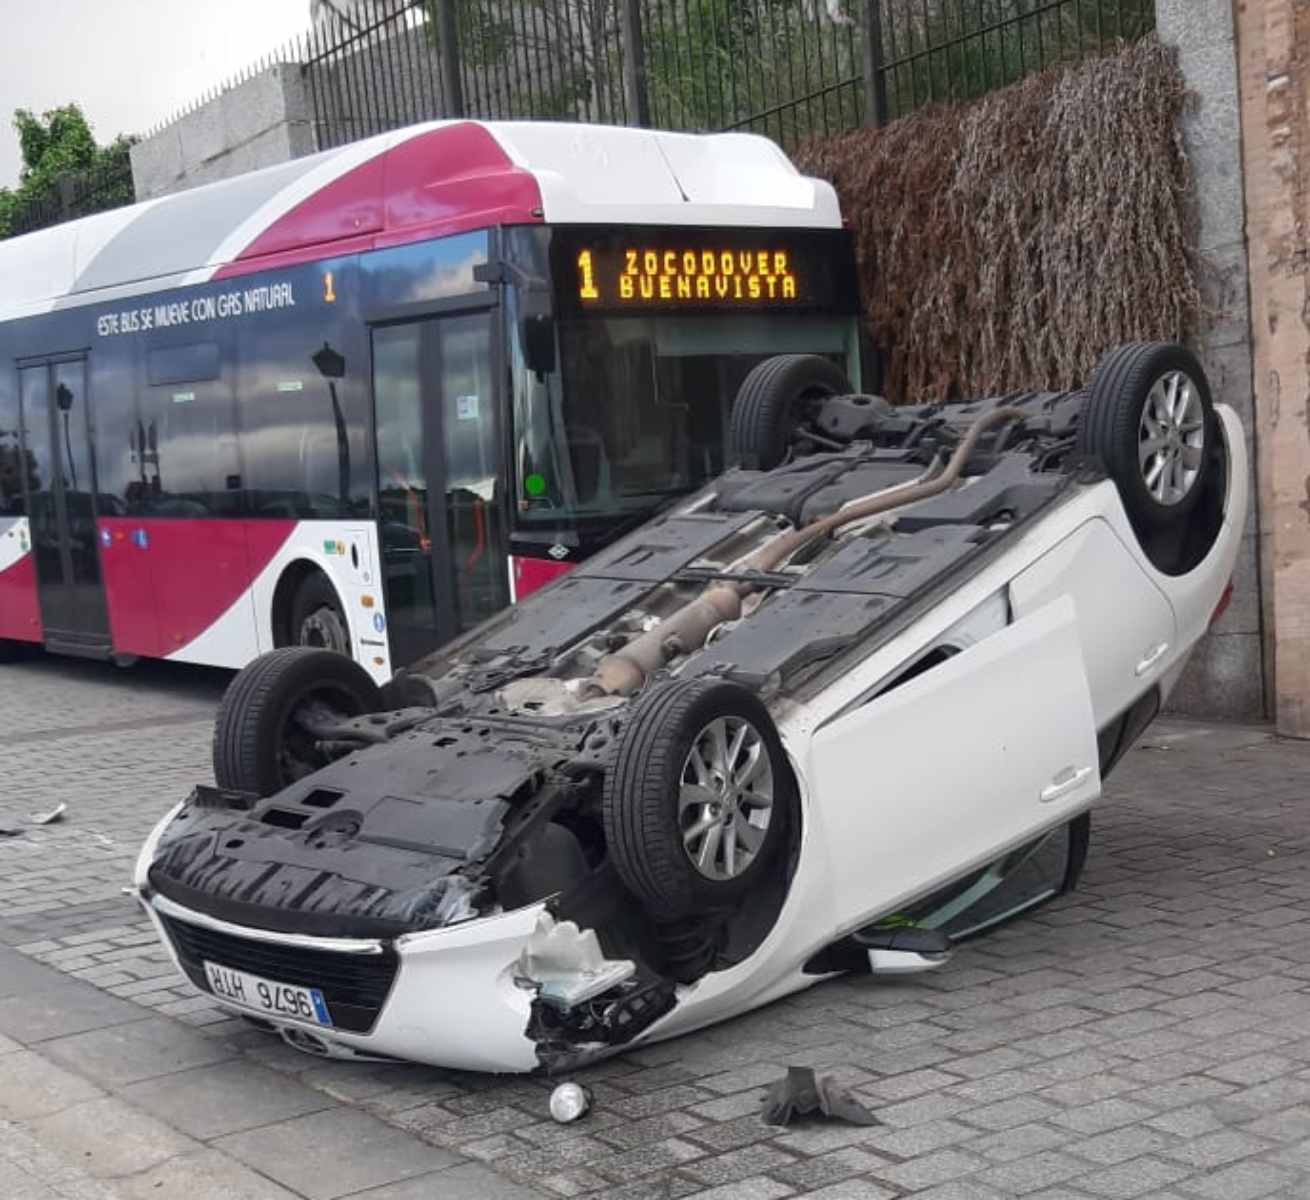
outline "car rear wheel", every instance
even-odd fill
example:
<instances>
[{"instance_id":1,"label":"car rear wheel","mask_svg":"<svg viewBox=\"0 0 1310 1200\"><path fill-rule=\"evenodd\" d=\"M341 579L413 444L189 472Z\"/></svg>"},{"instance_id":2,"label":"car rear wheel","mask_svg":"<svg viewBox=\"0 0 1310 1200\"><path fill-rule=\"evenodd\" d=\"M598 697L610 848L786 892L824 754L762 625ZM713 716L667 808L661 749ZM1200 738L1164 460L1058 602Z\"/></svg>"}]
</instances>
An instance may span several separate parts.
<instances>
[{"instance_id":1,"label":"car rear wheel","mask_svg":"<svg viewBox=\"0 0 1310 1200\"><path fill-rule=\"evenodd\" d=\"M819 402L829 397L848 394L853 390L844 373L828 359L815 355L789 354L772 357L756 365L742 383L732 408L729 433L729 458L747 469L771 470L785 459L791 434L797 426L812 416Z\"/></svg>"},{"instance_id":2,"label":"car rear wheel","mask_svg":"<svg viewBox=\"0 0 1310 1200\"><path fill-rule=\"evenodd\" d=\"M766 708L753 693L738 685L718 680L680 680L660 686L639 703L625 727L604 790L603 821L611 858L621 878L652 915L669 921L708 909L735 906L756 885L784 844L794 804L794 784L783 749Z\"/></svg>"},{"instance_id":3,"label":"car rear wheel","mask_svg":"<svg viewBox=\"0 0 1310 1200\"><path fill-rule=\"evenodd\" d=\"M327 764L328 760L317 747L318 739L309 727L350 719L379 709L380 690L365 670L352 660L331 650L305 647L287 647L263 654L238 673L225 693L216 719L213 742L213 767L218 786L267 797Z\"/></svg>"},{"instance_id":4,"label":"car rear wheel","mask_svg":"<svg viewBox=\"0 0 1310 1200\"><path fill-rule=\"evenodd\" d=\"M1190 513L1199 501L1215 435L1215 419L1210 391L1203 369L1193 354L1182 346L1162 342L1126 345L1108 353L1097 368L1077 438L1079 451L1098 457L1117 486L1127 513L1138 526L1153 530L1172 526Z\"/></svg>"}]
</instances>

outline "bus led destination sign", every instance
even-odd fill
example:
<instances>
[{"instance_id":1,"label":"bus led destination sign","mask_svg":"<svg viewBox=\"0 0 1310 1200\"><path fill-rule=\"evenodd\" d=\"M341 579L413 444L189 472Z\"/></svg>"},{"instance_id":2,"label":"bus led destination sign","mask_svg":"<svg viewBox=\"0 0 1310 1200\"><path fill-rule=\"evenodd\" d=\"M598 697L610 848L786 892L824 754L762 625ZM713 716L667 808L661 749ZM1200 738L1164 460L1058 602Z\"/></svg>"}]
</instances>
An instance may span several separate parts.
<instances>
[{"instance_id":1,"label":"bus led destination sign","mask_svg":"<svg viewBox=\"0 0 1310 1200\"><path fill-rule=\"evenodd\" d=\"M584 303L611 300L632 303L634 307L648 301L699 303L713 302L795 302L799 295L798 279L789 250L757 247L735 248L657 248L628 246L621 249L617 265L606 262L608 279L598 275L598 253L589 247L578 252L578 299Z\"/></svg>"},{"instance_id":2,"label":"bus led destination sign","mask_svg":"<svg viewBox=\"0 0 1310 1200\"><path fill-rule=\"evenodd\" d=\"M855 312L858 301L850 237L842 230L799 230L618 227L576 227L554 230L551 254L557 297L564 311L580 315L705 310L778 310L830 314Z\"/></svg>"}]
</instances>

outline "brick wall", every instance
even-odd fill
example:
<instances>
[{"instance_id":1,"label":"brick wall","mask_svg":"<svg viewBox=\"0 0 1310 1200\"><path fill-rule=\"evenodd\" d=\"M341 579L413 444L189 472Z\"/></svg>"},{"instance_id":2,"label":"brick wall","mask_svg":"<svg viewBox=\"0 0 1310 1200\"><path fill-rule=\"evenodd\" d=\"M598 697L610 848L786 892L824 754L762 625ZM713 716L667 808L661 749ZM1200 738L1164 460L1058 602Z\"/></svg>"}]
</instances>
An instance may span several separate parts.
<instances>
[{"instance_id":1,"label":"brick wall","mask_svg":"<svg viewBox=\"0 0 1310 1200\"><path fill-rule=\"evenodd\" d=\"M1306 222L1310 212L1310 135L1307 90L1310 85L1310 4L1305 0L1248 0L1235 6L1239 53L1243 168L1248 219L1261 546L1261 572L1267 660L1272 666L1272 710L1281 734L1310 738L1310 369L1310 290L1307 286Z\"/></svg>"}]
</instances>

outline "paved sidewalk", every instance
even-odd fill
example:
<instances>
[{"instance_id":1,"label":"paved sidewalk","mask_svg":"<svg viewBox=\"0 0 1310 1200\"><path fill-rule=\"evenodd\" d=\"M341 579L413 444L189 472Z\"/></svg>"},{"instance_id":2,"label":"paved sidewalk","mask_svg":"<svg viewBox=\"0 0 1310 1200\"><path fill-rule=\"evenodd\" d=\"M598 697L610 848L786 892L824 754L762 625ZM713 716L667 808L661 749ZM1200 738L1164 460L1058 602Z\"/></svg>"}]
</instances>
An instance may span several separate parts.
<instances>
[{"instance_id":1,"label":"paved sidewalk","mask_svg":"<svg viewBox=\"0 0 1310 1200\"><path fill-rule=\"evenodd\" d=\"M711 1030L628 1054L583 1074L596 1093L596 1112L573 1127L548 1120L545 1080L477 1077L408 1066L340 1064L304 1057L226 1017L176 976L121 892L139 841L155 818L208 772L210 717L226 676L157 664L133 672L40 658L0 669L0 827L66 799L69 819L0 843L0 1198L125 1200L158 1195L243 1200L422 1200L547 1197L876 1200L911 1194L929 1200L1248 1200L1310 1197L1310 744L1277 743L1264 730L1159 724L1116 773L1096 817L1087 876L1078 894L961 949L944 972L897 982L851 979L832 982ZM762 1088L792 1063L836 1072L883 1121L870 1129L823 1123L776 1130L758 1120Z\"/></svg>"}]
</instances>

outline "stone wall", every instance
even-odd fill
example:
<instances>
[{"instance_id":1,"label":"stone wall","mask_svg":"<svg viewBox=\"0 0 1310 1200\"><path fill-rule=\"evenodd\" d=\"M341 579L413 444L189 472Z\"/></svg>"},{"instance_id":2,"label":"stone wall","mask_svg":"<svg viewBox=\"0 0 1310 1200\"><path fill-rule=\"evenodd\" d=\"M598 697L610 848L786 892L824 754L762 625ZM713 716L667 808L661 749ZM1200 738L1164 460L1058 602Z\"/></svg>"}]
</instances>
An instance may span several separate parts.
<instances>
[{"instance_id":1,"label":"stone wall","mask_svg":"<svg viewBox=\"0 0 1310 1200\"><path fill-rule=\"evenodd\" d=\"M276 164L313 152L317 148L310 107L300 65L284 62L227 90L132 147L131 160L137 198L144 200Z\"/></svg>"},{"instance_id":2,"label":"stone wall","mask_svg":"<svg viewBox=\"0 0 1310 1200\"><path fill-rule=\"evenodd\" d=\"M1195 343L1216 397L1236 409L1246 429L1252 465L1252 498L1257 498L1254 468L1258 438L1253 389L1250 307L1237 57L1237 39L1232 0L1157 0L1157 20L1161 41L1176 47L1192 99L1182 134L1194 174L1200 275L1207 316ZM1262 639L1264 625L1258 530L1258 504L1252 504L1235 574L1232 602L1226 614L1198 648L1171 701L1171 709L1188 715L1243 720L1262 719L1268 706Z\"/></svg>"},{"instance_id":3,"label":"stone wall","mask_svg":"<svg viewBox=\"0 0 1310 1200\"><path fill-rule=\"evenodd\" d=\"M1273 681L1271 710L1281 734L1310 738L1310 339L1310 264L1307 260L1306 224L1310 217L1310 7L1306 0L1249 0L1236 8L1241 80L1243 164L1248 225L1261 516L1261 550L1267 653Z\"/></svg>"}]
</instances>

